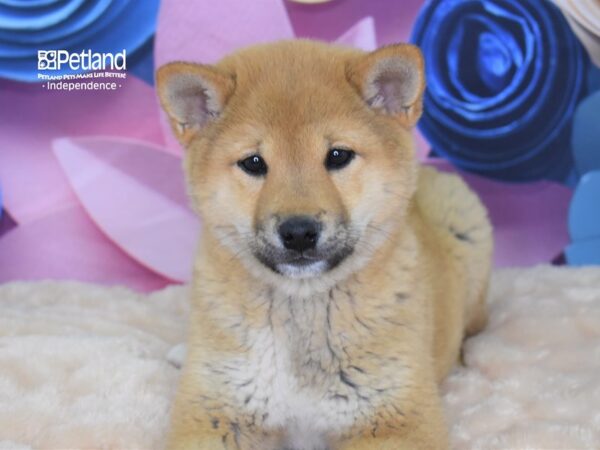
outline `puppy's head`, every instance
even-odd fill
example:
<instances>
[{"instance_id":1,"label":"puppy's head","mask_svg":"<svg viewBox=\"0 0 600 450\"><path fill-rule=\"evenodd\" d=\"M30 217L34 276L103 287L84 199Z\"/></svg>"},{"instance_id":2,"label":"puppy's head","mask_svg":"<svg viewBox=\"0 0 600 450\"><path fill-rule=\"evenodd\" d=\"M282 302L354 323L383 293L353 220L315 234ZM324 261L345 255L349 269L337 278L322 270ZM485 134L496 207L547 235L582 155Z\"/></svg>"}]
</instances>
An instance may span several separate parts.
<instances>
[{"instance_id":1,"label":"puppy's head","mask_svg":"<svg viewBox=\"0 0 600 450\"><path fill-rule=\"evenodd\" d=\"M392 45L370 53L307 41L289 41L249 48L234 54L211 66L188 63L172 63L160 68L157 74L158 94L176 135L186 150L186 172L193 203L203 217L206 231L255 272L268 276L305 279L334 278L355 269L377 251L405 213L415 188L416 172L410 131L420 116L424 86L422 58L418 48L408 45Z\"/></svg>"}]
</instances>

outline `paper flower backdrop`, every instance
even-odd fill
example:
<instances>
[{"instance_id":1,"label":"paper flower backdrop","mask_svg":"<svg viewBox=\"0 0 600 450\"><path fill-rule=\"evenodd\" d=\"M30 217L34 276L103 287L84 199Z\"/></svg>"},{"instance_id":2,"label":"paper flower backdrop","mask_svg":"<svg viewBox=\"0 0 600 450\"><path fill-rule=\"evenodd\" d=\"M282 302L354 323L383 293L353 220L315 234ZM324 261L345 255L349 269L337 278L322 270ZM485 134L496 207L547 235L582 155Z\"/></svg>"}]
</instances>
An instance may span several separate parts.
<instances>
[{"instance_id":1,"label":"paper flower backdrop","mask_svg":"<svg viewBox=\"0 0 600 450\"><path fill-rule=\"evenodd\" d=\"M548 178L562 180L566 178L572 166L569 139L571 116L583 90L586 59L579 44L559 10L547 0L430 0L425 4L415 25L412 40L422 48L426 58L428 87L425 97L424 114L419 126L436 152L464 169L501 179L523 181Z\"/></svg>"},{"instance_id":2,"label":"paper flower backdrop","mask_svg":"<svg viewBox=\"0 0 600 450\"><path fill-rule=\"evenodd\" d=\"M200 224L186 204L181 170L180 149L161 120L153 89L132 76L118 92L53 93L38 86L0 80L0 105L12 105L0 110L0 172L8 227L0 230L0 282L18 279L67 278L109 284L123 284L139 290L155 290L170 283L188 281ZM155 42L156 66L176 58L212 63L231 50L258 42L299 36L334 40L367 49L407 39L422 0L366 2L362 0L333 1L323 5L305 5L276 0L218 0L163 0ZM552 261L568 243L566 218L572 191L556 183L544 181L520 185L509 185L470 174L462 174L487 205L495 230L497 266L524 265ZM81 13L84 7L117 7L109 0L78 3L73 0L53 3L50 9L69 4ZM44 0L0 0L0 16L18 4L39 7ZM444 171L457 170L440 158L427 161ZM119 28L136 28L139 20L131 18ZM63 9L57 25L68 22ZM22 48L36 48L32 42ZM496 48L484 43L482 49Z\"/></svg>"},{"instance_id":3,"label":"paper flower backdrop","mask_svg":"<svg viewBox=\"0 0 600 450\"><path fill-rule=\"evenodd\" d=\"M95 52L106 52L117 53L125 49L129 55L148 40L155 30L159 0L63 0L59 1L47 0L5 0L0 3L0 77L23 81L36 81L38 72L37 57L38 50L67 50L77 52L90 48ZM66 64L62 70L53 71L54 74L67 73L71 71Z\"/></svg>"}]
</instances>

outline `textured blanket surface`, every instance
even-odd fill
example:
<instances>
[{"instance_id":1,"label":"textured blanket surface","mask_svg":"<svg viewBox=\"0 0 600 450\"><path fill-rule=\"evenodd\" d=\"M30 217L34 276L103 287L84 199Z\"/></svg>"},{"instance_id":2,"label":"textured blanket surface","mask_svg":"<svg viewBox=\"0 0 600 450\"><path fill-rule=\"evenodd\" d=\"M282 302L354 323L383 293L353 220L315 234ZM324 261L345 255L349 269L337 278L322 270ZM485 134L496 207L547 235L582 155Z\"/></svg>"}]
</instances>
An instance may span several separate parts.
<instances>
[{"instance_id":1,"label":"textured blanket surface","mask_svg":"<svg viewBox=\"0 0 600 450\"><path fill-rule=\"evenodd\" d=\"M178 370L165 359L171 347L184 339L187 290L182 287L172 287L150 295L137 294L124 289L65 282L15 283L0 286L0 449L84 449L99 448L122 449L162 449L168 421L169 406L177 382ZM600 268L579 269L539 267L531 269L501 271L494 275L490 300L490 324L484 332L466 342L464 350L465 365L456 369L442 387L454 449L600 449Z\"/></svg>"}]
</instances>

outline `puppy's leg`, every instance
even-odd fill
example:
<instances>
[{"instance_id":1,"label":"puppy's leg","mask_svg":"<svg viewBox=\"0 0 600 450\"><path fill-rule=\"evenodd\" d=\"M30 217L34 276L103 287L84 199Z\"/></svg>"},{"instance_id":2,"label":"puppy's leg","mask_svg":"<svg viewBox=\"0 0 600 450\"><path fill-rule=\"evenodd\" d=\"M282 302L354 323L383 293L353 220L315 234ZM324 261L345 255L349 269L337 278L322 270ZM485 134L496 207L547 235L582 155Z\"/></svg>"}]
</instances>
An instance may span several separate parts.
<instances>
[{"instance_id":1,"label":"puppy's leg","mask_svg":"<svg viewBox=\"0 0 600 450\"><path fill-rule=\"evenodd\" d=\"M428 407L426 411L412 410L410 416L401 418L395 423L360 431L354 438L341 442L334 450L447 450L449 445L447 428L441 406Z\"/></svg>"},{"instance_id":2,"label":"puppy's leg","mask_svg":"<svg viewBox=\"0 0 600 450\"><path fill-rule=\"evenodd\" d=\"M223 450L227 449L227 442L230 437L236 437L229 434L234 430L229 430L225 424L229 422L228 418L221 416L212 416L201 414L199 410L194 410L180 405L188 402L179 402L175 407L172 416L171 425L166 448L169 450Z\"/></svg>"},{"instance_id":3,"label":"puppy's leg","mask_svg":"<svg viewBox=\"0 0 600 450\"><path fill-rule=\"evenodd\" d=\"M221 438L215 435L201 437L194 434L180 434L171 436L171 437L167 444L167 450L223 450L227 449L226 445Z\"/></svg>"},{"instance_id":4,"label":"puppy's leg","mask_svg":"<svg viewBox=\"0 0 600 450\"><path fill-rule=\"evenodd\" d=\"M393 436L382 438L374 438L370 437L358 438L347 443L338 449L343 450L445 450L449 448L447 443L442 441L437 442L427 439L418 438L414 439L405 437Z\"/></svg>"},{"instance_id":5,"label":"puppy's leg","mask_svg":"<svg viewBox=\"0 0 600 450\"><path fill-rule=\"evenodd\" d=\"M274 432L266 432L257 422L258 418L241 414L227 402L226 397L208 389L204 390L200 387L192 371L184 372L181 376L180 384L171 416L171 426L168 436L166 449L171 450L277 450L281 448L282 437Z\"/></svg>"},{"instance_id":6,"label":"puppy's leg","mask_svg":"<svg viewBox=\"0 0 600 450\"><path fill-rule=\"evenodd\" d=\"M280 436L264 432L254 426L249 426L243 420L220 416L200 416L196 415L192 418L188 417L180 421L182 414L175 414L166 449L171 450L277 450L281 447L281 440Z\"/></svg>"}]
</instances>

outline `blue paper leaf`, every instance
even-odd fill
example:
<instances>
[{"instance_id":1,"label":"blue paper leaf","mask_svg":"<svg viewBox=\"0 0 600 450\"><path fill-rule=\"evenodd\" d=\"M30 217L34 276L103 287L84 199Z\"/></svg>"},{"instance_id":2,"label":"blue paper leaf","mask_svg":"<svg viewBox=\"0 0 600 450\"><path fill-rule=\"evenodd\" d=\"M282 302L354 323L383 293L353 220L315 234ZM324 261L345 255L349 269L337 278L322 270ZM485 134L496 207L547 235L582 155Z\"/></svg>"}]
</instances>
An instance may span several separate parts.
<instances>
[{"instance_id":1,"label":"blue paper leaf","mask_svg":"<svg viewBox=\"0 0 600 450\"><path fill-rule=\"evenodd\" d=\"M569 210L569 231L571 239L575 243L592 239L600 239L600 171L595 171L585 174L582 178L574 193Z\"/></svg>"},{"instance_id":2,"label":"blue paper leaf","mask_svg":"<svg viewBox=\"0 0 600 450\"><path fill-rule=\"evenodd\" d=\"M589 96L579 104L575 113L573 122L572 147L576 166L578 173L582 175L593 170L600 170L600 91Z\"/></svg>"},{"instance_id":3,"label":"blue paper leaf","mask_svg":"<svg viewBox=\"0 0 600 450\"><path fill-rule=\"evenodd\" d=\"M573 266L590 265L600 265L600 238L586 241L579 241L568 245L565 249L565 254L568 264Z\"/></svg>"}]
</instances>

